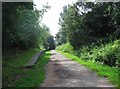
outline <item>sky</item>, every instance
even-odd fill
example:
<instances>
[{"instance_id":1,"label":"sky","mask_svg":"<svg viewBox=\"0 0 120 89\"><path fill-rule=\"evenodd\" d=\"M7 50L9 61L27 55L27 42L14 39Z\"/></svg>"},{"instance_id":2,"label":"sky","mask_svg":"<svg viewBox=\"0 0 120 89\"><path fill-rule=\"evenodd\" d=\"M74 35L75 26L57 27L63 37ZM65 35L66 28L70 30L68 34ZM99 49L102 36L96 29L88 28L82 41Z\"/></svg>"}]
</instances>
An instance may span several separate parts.
<instances>
[{"instance_id":1,"label":"sky","mask_svg":"<svg viewBox=\"0 0 120 89\"><path fill-rule=\"evenodd\" d=\"M33 1L36 6L35 7L39 10L43 7L41 6L47 3L52 7L50 8L52 9L48 10L49 11L44 14L42 22L47 25L50 29L52 35L55 36L55 35L58 31L60 26L59 26L58 22L59 20L60 14L63 10L63 6L74 3L75 2L77 1L75 0L33 0Z\"/></svg>"}]
</instances>

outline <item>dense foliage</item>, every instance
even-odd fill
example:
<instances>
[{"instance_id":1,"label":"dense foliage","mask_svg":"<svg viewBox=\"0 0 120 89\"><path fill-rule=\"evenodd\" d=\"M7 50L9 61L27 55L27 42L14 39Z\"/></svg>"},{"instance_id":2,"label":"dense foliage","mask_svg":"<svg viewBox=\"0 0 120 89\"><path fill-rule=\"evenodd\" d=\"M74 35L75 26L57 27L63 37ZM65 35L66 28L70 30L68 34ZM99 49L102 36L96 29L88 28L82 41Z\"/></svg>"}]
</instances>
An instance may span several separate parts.
<instances>
[{"instance_id":1,"label":"dense foliage","mask_svg":"<svg viewBox=\"0 0 120 89\"><path fill-rule=\"evenodd\" d=\"M41 23L42 17L43 19L43 15L49 8L50 10L50 6L48 5L44 5L42 10L36 10L36 8L33 8L33 3L23 2L19 3L21 2L14 3L16 2L10 2L8 3L3 3L3 9L2 7L3 15L3 43L3 51L9 49L14 49L16 48L21 50L22 49L28 49L38 47L42 48L42 47L46 48L47 44L49 44L48 39L51 38L51 35L48 27Z\"/></svg>"},{"instance_id":2,"label":"dense foliage","mask_svg":"<svg viewBox=\"0 0 120 89\"><path fill-rule=\"evenodd\" d=\"M115 2L117 3L111 2L97 2L95 3L91 2L87 3L77 2L73 4L66 6L63 7L63 12L61 12L60 16L59 23L61 27L59 31L56 35L56 44L59 45L63 44L67 42L71 44L66 44L58 47L57 49L61 49L61 47L63 51L70 52L70 48L72 47L71 52L76 54L82 58L85 59L92 59L96 61L102 62L103 64L107 64L111 66L115 66L118 65L119 55L119 51L120 51L119 47L120 43L119 44L120 34L120 2ZM63 41L63 36L66 39L64 40ZM62 48L65 47L64 49Z\"/></svg>"},{"instance_id":3,"label":"dense foliage","mask_svg":"<svg viewBox=\"0 0 120 89\"><path fill-rule=\"evenodd\" d=\"M77 51L73 49L73 47L68 43L62 45L57 47L56 49L60 51L61 51L65 52L70 53L79 57L84 60L90 60L98 62L98 64L105 64L111 66L119 66L120 58L120 47L119 43L120 45L120 40L117 40L117 41L109 43L104 45L105 44L101 44L100 46L95 45L97 46L94 45L95 46L90 45L92 46L83 47L85 46L82 47L78 50Z\"/></svg>"},{"instance_id":4,"label":"dense foliage","mask_svg":"<svg viewBox=\"0 0 120 89\"><path fill-rule=\"evenodd\" d=\"M120 31L119 25L120 7L119 3L111 3L113 2L107 3L95 3L97 4L91 3L84 3L78 2L72 5L65 6L63 9L63 12L59 15L61 16L60 21L61 28L59 32L60 33L56 35L56 39L62 39L63 36L66 36L68 41L69 41L72 46L76 49L80 49L78 48L81 47L79 46L87 44L86 45L93 43L99 43L101 41L105 42L109 42L110 39L119 39ZM56 40L60 42L56 42L58 43L64 43L64 41L60 40ZM68 35L63 35L66 34Z\"/></svg>"}]
</instances>

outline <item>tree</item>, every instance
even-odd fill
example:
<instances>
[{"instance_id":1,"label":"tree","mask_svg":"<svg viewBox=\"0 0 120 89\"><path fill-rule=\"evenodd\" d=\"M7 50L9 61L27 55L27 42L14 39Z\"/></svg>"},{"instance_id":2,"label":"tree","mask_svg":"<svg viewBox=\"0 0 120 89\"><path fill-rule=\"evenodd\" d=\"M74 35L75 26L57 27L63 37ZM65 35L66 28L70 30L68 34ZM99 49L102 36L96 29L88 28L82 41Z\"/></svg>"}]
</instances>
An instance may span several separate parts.
<instances>
[{"instance_id":1,"label":"tree","mask_svg":"<svg viewBox=\"0 0 120 89\"><path fill-rule=\"evenodd\" d=\"M45 5L42 7L44 8L38 11L38 10L34 8L33 10L33 3L25 2L21 3L17 2L18 3L10 2L8 3L3 3L3 9L2 7L3 13L3 50L6 50L10 48L11 49L19 48L20 49L25 49L34 48L40 46L44 45L43 44L43 40L41 39L47 39L47 37L45 35L49 32L47 31L43 31L46 29L40 25L42 21L38 20L44 18L42 17L45 12L49 9L50 9L50 7L49 5Z\"/></svg>"},{"instance_id":2,"label":"tree","mask_svg":"<svg viewBox=\"0 0 120 89\"><path fill-rule=\"evenodd\" d=\"M79 10L76 5L76 4L72 5L68 5L68 7L65 6L63 9L63 13L61 13L61 18L60 22L61 28L61 33L62 31L65 35L66 34L67 39L70 43L75 49L80 46L79 34L79 30L78 29L82 26L77 22L81 22L81 18L82 19L80 15L79 14ZM74 40L75 39L77 40Z\"/></svg>"},{"instance_id":3,"label":"tree","mask_svg":"<svg viewBox=\"0 0 120 89\"><path fill-rule=\"evenodd\" d=\"M51 50L55 49L55 45L54 38L53 36L49 36L48 38L48 42L49 46L48 45L49 50Z\"/></svg>"},{"instance_id":4,"label":"tree","mask_svg":"<svg viewBox=\"0 0 120 89\"><path fill-rule=\"evenodd\" d=\"M61 31L60 29L59 31L56 35L55 37L56 41L56 45L58 46L63 44L67 42L66 36L67 36L65 32L63 30Z\"/></svg>"},{"instance_id":5,"label":"tree","mask_svg":"<svg viewBox=\"0 0 120 89\"><path fill-rule=\"evenodd\" d=\"M41 42L44 48L47 49L49 48L48 38L51 36L50 31L50 30L44 23L42 26L42 37L41 38L42 42Z\"/></svg>"},{"instance_id":6,"label":"tree","mask_svg":"<svg viewBox=\"0 0 120 89\"><path fill-rule=\"evenodd\" d=\"M66 34L66 38L70 43L73 47L73 48L77 50L78 49L82 46L88 45L86 46L88 46L92 44L92 43L99 44L99 42L103 42L104 43L108 42L112 39L113 40L118 39L120 36L119 17L120 17L119 13L120 7L120 3L115 3L111 2L107 3L103 2L93 3L86 3L78 2L71 5L66 6L63 8L63 12L59 15L61 16L59 22L59 23L61 27L59 32L56 36L58 43L58 44L62 44L61 41L61 32L65 33Z\"/></svg>"}]
</instances>

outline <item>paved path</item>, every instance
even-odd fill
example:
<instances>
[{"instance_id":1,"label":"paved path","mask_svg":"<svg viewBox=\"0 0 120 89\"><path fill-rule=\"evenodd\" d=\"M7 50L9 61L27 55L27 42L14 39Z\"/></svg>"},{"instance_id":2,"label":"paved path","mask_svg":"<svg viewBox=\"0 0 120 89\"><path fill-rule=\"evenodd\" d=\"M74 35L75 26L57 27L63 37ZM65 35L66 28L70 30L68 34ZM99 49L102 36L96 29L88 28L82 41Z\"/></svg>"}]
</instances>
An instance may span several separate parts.
<instances>
[{"instance_id":1,"label":"paved path","mask_svg":"<svg viewBox=\"0 0 120 89\"><path fill-rule=\"evenodd\" d=\"M52 52L52 54L51 59L49 63L47 65L45 69L46 69L46 78L43 83L42 85L41 83L41 87L114 87L109 83L108 83L107 79L100 77L97 76L96 73L79 64L78 63L67 58L61 54L54 51L54 50L50 52Z\"/></svg>"}]
</instances>

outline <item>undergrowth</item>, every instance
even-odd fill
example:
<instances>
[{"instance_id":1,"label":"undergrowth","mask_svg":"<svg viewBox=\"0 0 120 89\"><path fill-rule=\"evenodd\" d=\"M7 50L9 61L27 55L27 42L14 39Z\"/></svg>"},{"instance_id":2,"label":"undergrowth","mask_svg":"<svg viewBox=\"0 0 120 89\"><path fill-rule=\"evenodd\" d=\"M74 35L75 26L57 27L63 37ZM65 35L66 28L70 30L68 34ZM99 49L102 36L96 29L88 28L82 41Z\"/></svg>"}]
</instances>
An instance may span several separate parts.
<instances>
[{"instance_id":1,"label":"undergrowth","mask_svg":"<svg viewBox=\"0 0 120 89\"><path fill-rule=\"evenodd\" d=\"M101 64L105 64L110 66L114 66L118 67L119 66L120 58L120 40L116 40L116 41L106 44L102 44L99 46L96 45L92 46L94 45L88 46L84 46L82 47L78 50L77 51L73 49L73 47L68 43L65 44L57 47L56 50L57 50L70 53L79 57L82 59L86 60L90 60L95 61Z\"/></svg>"}]
</instances>

